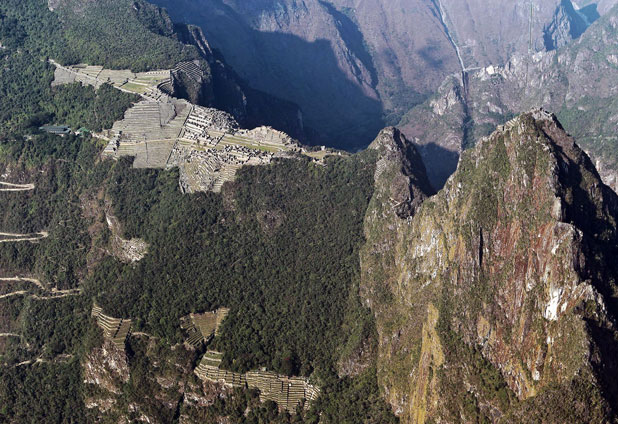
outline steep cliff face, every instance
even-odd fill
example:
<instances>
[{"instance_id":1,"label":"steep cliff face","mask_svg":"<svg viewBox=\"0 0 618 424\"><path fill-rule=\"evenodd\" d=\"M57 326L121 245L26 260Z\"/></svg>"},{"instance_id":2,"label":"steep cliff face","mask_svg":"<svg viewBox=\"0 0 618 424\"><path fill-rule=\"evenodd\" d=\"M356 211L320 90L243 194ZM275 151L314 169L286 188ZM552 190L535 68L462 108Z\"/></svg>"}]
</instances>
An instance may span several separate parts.
<instances>
[{"instance_id":1,"label":"steep cliff face","mask_svg":"<svg viewBox=\"0 0 618 424\"><path fill-rule=\"evenodd\" d=\"M377 318L379 337L379 380L393 408L405 422L534 422L604 422L614 416L618 391L609 376L616 371L615 289L618 270L610 259L616 254L618 198L601 180L591 161L564 131L554 116L537 109L511 121L463 155L457 171L438 194L426 200L410 220L383 213L388 206L389 179L376 174L376 193L366 217L367 246L362 254L363 291Z\"/></svg>"},{"instance_id":2,"label":"steep cliff face","mask_svg":"<svg viewBox=\"0 0 618 424\"><path fill-rule=\"evenodd\" d=\"M383 130L370 147L378 152L379 158L376 164L374 193L368 208L365 220L365 235L368 241L361 255L361 264L363 271L361 294L375 314L378 326L379 338L379 371L380 381L386 392L388 401L392 404L396 413L401 414L410 399L408 387L402 391L394 391L392 385L382 379L390 381L395 370L388 370L382 365L396 358L384 349L385 339L397 344L407 337L406 333L394 328L386 328L387 322L394 318L407 316L406 308L395 300L394 286L397 285L395 273L399 260L400 236L418 209L433 192L432 188L427 178L423 163L414 146L397 130L392 128Z\"/></svg>"},{"instance_id":3,"label":"steep cliff face","mask_svg":"<svg viewBox=\"0 0 618 424\"><path fill-rule=\"evenodd\" d=\"M89 64L124 69L129 68L142 70L171 69L171 83L161 87L173 96L186 99L195 104L221 109L232 114L241 125L248 127L266 125L274 127L302 140L307 140L309 132L304 126L302 113L297 105L251 87L239 77L221 55L212 49L208 40L200 28L182 23L174 24L166 10L144 1L110 0L95 2L84 0L50 0L48 6L61 18L70 44L63 53L66 58L55 58L62 62L90 62Z\"/></svg>"},{"instance_id":4,"label":"steep cliff face","mask_svg":"<svg viewBox=\"0 0 618 424\"><path fill-rule=\"evenodd\" d=\"M303 115L298 105L252 88L241 79L218 52L214 51L201 28L192 25L178 24L175 27L174 37L183 43L197 47L202 60L177 64L172 74L172 93L178 97L187 99L196 104L220 109L232 114L243 127L251 128L263 125L268 125L283 131L300 140L311 141L311 130L304 126Z\"/></svg>"},{"instance_id":5,"label":"steep cliff face","mask_svg":"<svg viewBox=\"0 0 618 424\"><path fill-rule=\"evenodd\" d=\"M376 88L377 80L376 71L361 33L349 17L338 12L326 2L310 0L275 2L267 1L179 1L160 0L155 3L167 8L176 21L199 25L212 43L251 86L300 105L305 115L306 124L343 146L366 146L368 137L375 135L383 126L382 109ZM356 106L350 109L350 102Z\"/></svg>"}]
</instances>

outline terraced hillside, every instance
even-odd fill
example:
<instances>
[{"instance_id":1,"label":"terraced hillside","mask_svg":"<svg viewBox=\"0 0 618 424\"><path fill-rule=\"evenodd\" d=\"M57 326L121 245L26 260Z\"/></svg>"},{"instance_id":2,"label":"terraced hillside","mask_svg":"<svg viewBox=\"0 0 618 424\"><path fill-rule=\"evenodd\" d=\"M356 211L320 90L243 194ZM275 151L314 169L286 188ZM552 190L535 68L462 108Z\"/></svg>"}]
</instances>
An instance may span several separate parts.
<instances>
[{"instance_id":1,"label":"terraced hillside","mask_svg":"<svg viewBox=\"0 0 618 424\"><path fill-rule=\"evenodd\" d=\"M187 336L186 342L193 347L198 347L202 343L207 343L214 337L219 334L219 329L222 322L229 313L229 308L220 308L215 311L202 313L203 314L191 314L188 316L181 318L181 328L186 331L188 338Z\"/></svg>"},{"instance_id":2,"label":"terraced hillside","mask_svg":"<svg viewBox=\"0 0 618 424\"><path fill-rule=\"evenodd\" d=\"M311 384L305 378L295 377L288 377L264 370L258 371L250 371L244 374L224 370L220 368L223 354L215 351L207 351L196 369L195 373L200 379L233 387L241 388L246 387L259 390L261 402L271 401L276 402L281 409L294 413L301 404L305 401L304 407L307 411L311 406L311 402L315 401L319 395L321 389Z\"/></svg>"},{"instance_id":3,"label":"terraced hillside","mask_svg":"<svg viewBox=\"0 0 618 424\"><path fill-rule=\"evenodd\" d=\"M91 315L95 318L99 326L103 329L104 337L108 339L121 350L124 350L125 346L125 342L131 331L131 319L114 318L104 314L102 308L95 304L93 304Z\"/></svg>"}]
</instances>

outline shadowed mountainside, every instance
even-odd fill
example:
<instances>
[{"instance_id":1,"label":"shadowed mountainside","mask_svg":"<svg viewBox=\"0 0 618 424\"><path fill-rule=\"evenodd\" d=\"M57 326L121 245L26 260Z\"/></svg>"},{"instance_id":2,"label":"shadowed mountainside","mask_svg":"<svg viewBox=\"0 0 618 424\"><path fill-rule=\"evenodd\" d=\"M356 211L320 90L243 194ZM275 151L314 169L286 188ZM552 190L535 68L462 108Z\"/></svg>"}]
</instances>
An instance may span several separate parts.
<instances>
[{"instance_id":1,"label":"shadowed mountainside","mask_svg":"<svg viewBox=\"0 0 618 424\"><path fill-rule=\"evenodd\" d=\"M448 75L469 68L505 63L513 54L528 52L530 35L534 52L545 50L544 35L561 46L580 35L589 24L582 16L589 16L592 23L596 4L591 4L578 11L569 0L544 0L533 4L532 10L528 1L432 0L255 0L250 2L235 0L153 0L156 4L168 8L174 20L199 25L215 48L219 49L235 69L254 87L299 104L303 110L307 124L322 135L326 144L351 149L366 146L383 124L396 124L404 114L436 90ZM599 10L602 14L614 0L607 0Z\"/></svg>"}]
</instances>

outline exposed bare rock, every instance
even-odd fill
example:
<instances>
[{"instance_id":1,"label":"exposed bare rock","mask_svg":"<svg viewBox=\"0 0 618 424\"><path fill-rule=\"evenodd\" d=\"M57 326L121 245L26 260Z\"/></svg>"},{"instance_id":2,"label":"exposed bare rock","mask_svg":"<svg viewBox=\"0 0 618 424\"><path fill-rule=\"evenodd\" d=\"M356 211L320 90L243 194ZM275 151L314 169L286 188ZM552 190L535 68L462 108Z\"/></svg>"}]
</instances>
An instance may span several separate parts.
<instances>
[{"instance_id":1,"label":"exposed bare rock","mask_svg":"<svg viewBox=\"0 0 618 424\"><path fill-rule=\"evenodd\" d=\"M421 158L413 144L397 129L392 126L383 130L369 148L377 150L380 157L376 164L375 178L377 186L380 190L387 181L384 193L378 193L378 196L388 196L390 210L403 219L413 216L416 210L429 195L433 194L433 189L427 178L424 165ZM383 212L382 216L387 217L390 213L387 207Z\"/></svg>"},{"instance_id":2,"label":"exposed bare rock","mask_svg":"<svg viewBox=\"0 0 618 424\"><path fill-rule=\"evenodd\" d=\"M102 347L93 349L88 355L83 363L84 383L95 385L111 394L118 395L122 392L122 385L128 382L130 375L126 354L124 350L120 349L110 341L106 341ZM109 400L103 400L96 405L100 406L109 404Z\"/></svg>"},{"instance_id":3,"label":"exposed bare rock","mask_svg":"<svg viewBox=\"0 0 618 424\"><path fill-rule=\"evenodd\" d=\"M124 262L131 263L140 261L146 254L148 250L148 245L143 239L136 238L129 240L123 239L121 236L122 232L120 224L117 218L109 211L106 214L106 220L108 227L112 234L110 245L111 252L115 257Z\"/></svg>"},{"instance_id":4,"label":"exposed bare rock","mask_svg":"<svg viewBox=\"0 0 618 424\"><path fill-rule=\"evenodd\" d=\"M587 16L577 12L570 0L563 0L558 7L551 22L546 27L544 31L544 42L546 50L553 50L564 46L574 39L578 38L586 29L589 24Z\"/></svg>"},{"instance_id":5,"label":"exposed bare rock","mask_svg":"<svg viewBox=\"0 0 618 424\"><path fill-rule=\"evenodd\" d=\"M200 26L215 49L219 49L242 77L255 87L299 104L304 111L306 123L328 138L330 143L339 147L364 147L384 123L396 122L413 106L435 91L447 76L458 71L506 63L512 55L546 50L544 35L560 46L578 37L601 14L606 13L616 0L597 2L585 1L573 6L570 0L515 1L509 0L284 0L223 1L154 0L157 4L166 7L175 20Z\"/></svg>"},{"instance_id":6,"label":"exposed bare rock","mask_svg":"<svg viewBox=\"0 0 618 424\"><path fill-rule=\"evenodd\" d=\"M407 423L473 421L477 419L512 422L526 421L561 422L606 422L617 399L618 389L610 376L616 372L616 302L612 294L617 289L618 270L613 263L617 244L618 196L602 183L590 159L565 132L554 116L538 109L510 121L463 155L457 171L438 194L424 201L411 220L377 218L388 204L387 196L373 197L366 219L367 246L362 253L363 293L376 315L379 337L378 379L395 411ZM376 189L377 196L388 183L386 178Z\"/></svg>"},{"instance_id":7,"label":"exposed bare rock","mask_svg":"<svg viewBox=\"0 0 618 424\"><path fill-rule=\"evenodd\" d=\"M600 18L577 40L558 50L537 53L529 57L517 53L503 66L489 66L468 72L465 85L459 75L448 78L433 97L426 103L412 109L399 124L405 134L419 144L432 183L439 188L456 168L458 153L471 146L480 138L487 135L498 125L503 124L517 114L538 106L556 111L567 131L574 136L596 163L605 183L616 189L616 175L618 164L613 147L617 141L618 119L616 100L618 72L614 57L618 57L618 5ZM458 102L452 100L454 90L460 94Z\"/></svg>"}]
</instances>

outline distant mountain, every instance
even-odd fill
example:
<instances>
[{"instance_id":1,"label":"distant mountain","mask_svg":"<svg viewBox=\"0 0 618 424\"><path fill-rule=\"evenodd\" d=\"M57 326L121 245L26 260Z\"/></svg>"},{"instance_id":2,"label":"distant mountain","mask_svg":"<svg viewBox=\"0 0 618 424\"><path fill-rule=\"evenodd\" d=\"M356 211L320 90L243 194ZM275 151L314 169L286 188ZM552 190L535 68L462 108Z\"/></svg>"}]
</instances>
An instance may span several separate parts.
<instances>
[{"instance_id":1,"label":"distant mountain","mask_svg":"<svg viewBox=\"0 0 618 424\"><path fill-rule=\"evenodd\" d=\"M405 116L400 124L405 134L419 143L433 183L439 188L455 169L459 152L513 116L535 106L542 106L556 111L568 132L574 135L596 163L606 183L617 188L618 154L616 131L618 124L618 105L615 100L618 80L618 5L596 22L576 41L555 51L537 53L532 56L517 54L503 66L492 66L468 72L464 84L459 74L447 79L433 97L424 104L413 109Z\"/></svg>"},{"instance_id":2,"label":"distant mountain","mask_svg":"<svg viewBox=\"0 0 618 424\"><path fill-rule=\"evenodd\" d=\"M618 172L618 51L618 5L545 1L530 13L530 2L338 0L189 0L169 3L171 13L194 15L201 27L173 20L164 9L141 0L2 0L0 4L0 423L104 423L108 422L270 424L615 423L618 416L618 195L607 185ZM406 111L400 126L383 128L368 148L356 153L306 146L271 128L244 129L239 126L270 124L315 142L307 121L331 144L357 148L386 120L393 121ZM541 52L530 51L530 28ZM298 98L309 111L305 115L290 99ZM576 134L590 158L567 132ZM560 119L537 105L556 109ZM240 69L237 75L224 57Z\"/></svg>"},{"instance_id":3,"label":"distant mountain","mask_svg":"<svg viewBox=\"0 0 618 424\"><path fill-rule=\"evenodd\" d=\"M531 3L527 1L500 0L491 2L476 0L258 0L248 1L226 0L154 0L156 4L166 7L174 20L200 26L214 47L222 52L231 65L254 87L299 104L304 111L307 124L322 134L329 145L351 148L366 146L383 125L396 123L413 106L434 92L449 74L468 68L506 63L513 54L527 52L532 38L532 50L545 50L544 35L548 33L561 45L580 34L582 18L568 0L545 0ZM587 6L591 22L597 10L594 4ZM564 32L564 19L578 21ZM598 12L603 12L614 0L607 0ZM561 5L566 2L569 6L566 13Z\"/></svg>"}]
</instances>

